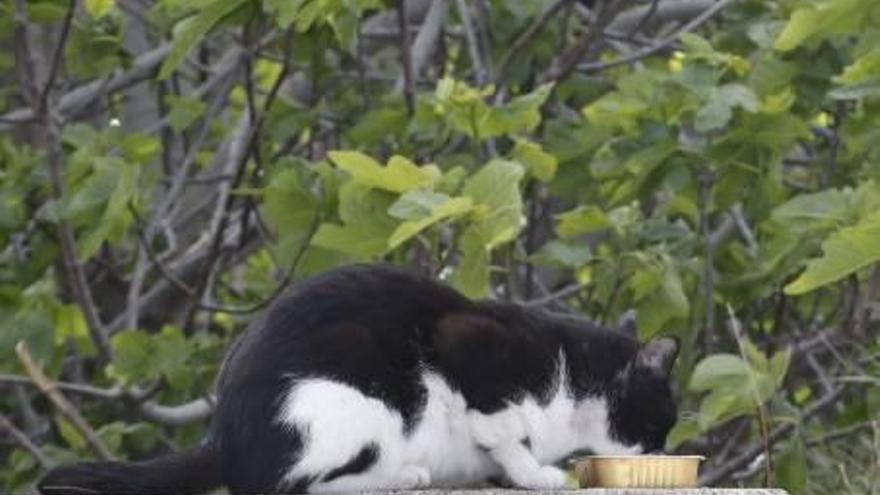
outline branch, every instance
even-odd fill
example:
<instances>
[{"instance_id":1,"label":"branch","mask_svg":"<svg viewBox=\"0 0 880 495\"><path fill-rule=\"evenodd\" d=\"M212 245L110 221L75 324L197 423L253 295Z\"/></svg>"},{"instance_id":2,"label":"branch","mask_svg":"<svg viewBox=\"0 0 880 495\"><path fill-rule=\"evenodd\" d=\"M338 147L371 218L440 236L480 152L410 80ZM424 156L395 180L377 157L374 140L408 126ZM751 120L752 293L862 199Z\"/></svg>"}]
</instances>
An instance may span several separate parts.
<instances>
[{"instance_id":1,"label":"branch","mask_svg":"<svg viewBox=\"0 0 880 495\"><path fill-rule=\"evenodd\" d=\"M0 431L5 430L16 443L23 448L28 451L41 468L45 470L52 466L52 462L40 448L30 440L26 433L20 430L2 413L0 413Z\"/></svg>"},{"instance_id":2,"label":"branch","mask_svg":"<svg viewBox=\"0 0 880 495\"><path fill-rule=\"evenodd\" d=\"M141 406L140 410L145 418L158 423L171 426L180 426L199 421L209 418L213 411L214 407L214 399L203 399L205 398L176 406L165 406L152 402L145 403Z\"/></svg>"},{"instance_id":3,"label":"branch","mask_svg":"<svg viewBox=\"0 0 880 495\"><path fill-rule=\"evenodd\" d=\"M58 219L56 227L61 246L62 258L67 275L67 279L73 298L83 311L91 337L97 348L103 363L110 360L111 350L105 329L99 315L97 307L93 299L86 275L76 252L76 242L73 230L66 220ZM41 128L43 144L46 148L52 199L58 203L64 196L65 185L63 175L64 157L60 141L60 133L56 121L56 112L52 94L53 79L49 79L40 100L31 102L32 108ZM22 2L16 2L16 20L24 29L28 23ZM65 34L56 48L56 53L64 50L67 38ZM77 2L73 1L70 8L75 9ZM58 72L55 67L52 78ZM32 49L25 44L27 52ZM68 22L73 18L69 13ZM33 80L30 85L36 85Z\"/></svg>"},{"instance_id":4,"label":"branch","mask_svg":"<svg viewBox=\"0 0 880 495\"><path fill-rule=\"evenodd\" d=\"M547 305L555 302L559 300L565 299L576 295L584 289L586 285L580 284L573 284L556 292L543 297L524 302L521 305L525 307L538 307Z\"/></svg>"},{"instance_id":5,"label":"branch","mask_svg":"<svg viewBox=\"0 0 880 495\"><path fill-rule=\"evenodd\" d=\"M412 63L412 73L414 80L418 77L433 52L442 30L449 8L449 0L433 0L423 21L412 47L411 53ZM402 91L404 87L404 81L403 77L399 77L395 84L395 91Z\"/></svg>"},{"instance_id":6,"label":"branch","mask_svg":"<svg viewBox=\"0 0 880 495\"><path fill-rule=\"evenodd\" d=\"M78 87L59 97L55 110L61 118L66 120L80 109L91 104L106 94L110 94L121 91L149 79L153 78L159 67L170 52L170 44L164 44L144 54L136 59L128 71L118 70L112 75L104 79L96 80ZM15 125L34 121L37 115L32 108L20 108L0 116L0 132L10 131Z\"/></svg>"},{"instance_id":7,"label":"branch","mask_svg":"<svg viewBox=\"0 0 880 495\"><path fill-rule=\"evenodd\" d=\"M475 81L478 86L482 86L488 82L488 73L486 65L482 57L477 36L475 32L469 9L465 0L456 0L457 9L463 25L471 60L475 73Z\"/></svg>"},{"instance_id":8,"label":"branch","mask_svg":"<svg viewBox=\"0 0 880 495\"><path fill-rule=\"evenodd\" d=\"M577 66L578 62L582 59L595 47L595 43L606 29L625 2L621 0L609 0L604 2L597 17L587 31L574 45L554 59L549 69L540 79L545 82L559 82L568 78L573 72Z\"/></svg>"},{"instance_id":9,"label":"branch","mask_svg":"<svg viewBox=\"0 0 880 495\"><path fill-rule=\"evenodd\" d=\"M145 402L138 404L138 410L143 417L149 420L169 426L178 426L202 420L210 416L216 401L212 394L205 398L197 399L190 402L174 406L165 406L152 401ZM64 382L53 382L52 385L55 390L65 391L87 397L117 402L124 400L128 400L136 402L142 401L148 393L127 391L118 385L107 389L88 385ZM31 379L25 376L2 374L0 378L0 384L25 385L39 388L38 384Z\"/></svg>"},{"instance_id":10,"label":"branch","mask_svg":"<svg viewBox=\"0 0 880 495\"><path fill-rule=\"evenodd\" d=\"M219 306L204 304L199 305L199 309L218 312L245 314L253 313L266 307L272 302L285 290L292 280L300 261L307 251L311 244L312 239L319 226L320 215L316 212L314 216L308 232L293 260L283 279L269 295L260 301L250 306L244 307L237 307Z\"/></svg>"},{"instance_id":11,"label":"branch","mask_svg":"<svg viewBox=\"0 0 880 495\"><path fill-rule=\"evenodd\" d=\"M415 96L414 81L414 77L412 67L412 57L410 39L410 34L407 23L407 13L406 0L399 0L398 3L397 13L400 36L401 52L401 58L403 70L402 76L404 81L404 86L403 91L408 112L411 114L414 112L414 100Z\"/></svg>"},{"instance_id":12,"label":"branch","mask_svg":"<svg viewBox=\"0 0 880 495\"><path fill-rule=\"evenodd\" d=\"M605 62L592 62L581 64L576 68L585 71L600 71L609 68L629 64L647 57L656 53L666 48L674 43L684 34L693 31L709 20L724 8L735 0L719 0L708 8L695 18L671 35L644 48L637 50L631 54L621 58Z\"/></svg>"},{"instance_id":13,"label":"branch","mask_svg":"<svg viewBox=\"0 0 880 495\"><path fill-rule=\"evenodd\" d=\"M173 178L165 194L158 198L156 206L150 220L143 233L142 238L143 249L147 250L147 254L152 254L148 245L155 234L160 222L165 221L168 217L173 216L170 212L182 193L191 169L197 158L202 144L208 137L216 118L223 109L223 105L234 85L234 74L238 64L223 64L223 71L218 74L218 79L220 87L215 97L206 111L196 135ZM144 278L147 272L146 261L141 251L135 263L127 296L126 326L130 328L136 328L139 320L139 307L136 301L139 299ZM154 257L152 267L162 271L164 267ZM242 52L237 50L233 60L240 61ZM183 283L180 287L187 287Z\"/></svg>"},{"instance_id":14,"label":"branch","mask_svg":"<svg viewBox=\"0 0 880 495\"><path fill-rule=\"evenodd\" d=\"M117 400L123 396L123 391L120 387L108 388L103 388L87 385L63 382L54 382L53 386L59 390L81 395L112 400ZM0 374L0 385L5 384L38 386L31 379L25 376L5 374Z\"/></svg>"},{"instance_id":15,"label":"branch","mask_svg":"<svg viewBox=\"0 0 880 495\"><path fill-rule=\"evenodd\" d=\"M609 24L609 31L627 34L638 31L649 25L660 25L672 21L681 21L693 18L712 6L717 0L662 0L655 5L653 0L651 4L638 6L622 12Z\"/></svg>"},{"instance_id":16,"label":"branch","mask_svg":"<svg viewBox=\"0 0 880 495\"><path fill-rule=\"evenodd\" d=\"M747 466L757 457L764 452L765 446L763 440L751 444L742 453L714 469L709 470L703 473L699 480L700 486L707 486L716 484L728 478L737 471ZM842 394L844 387L840 386L818 399L805 410L801 418L802 422L819 413L838 402L838 397ZM767 439L767 443L769 447L789 436L796 428L798 424L791 422L772 430Z\"/></svg>"},{"instance_id":17,"label":"branch","mask_svg":"<svg viewBox=\"0 0 880 495\"><path fill-rule=\"evenodd\" d=\"M502 56L497 68L495 80L496 84L501 80L507 67L513 58L519 53L536 37L548 22L560 12L566 6L573 0L557 0L549 7L518 37L507 51Z\"/></svg>"},{"instance_id":18,"label":"branch","mask_svg":"<svg viewBox=\"0 0 880 495\"><path fill-rule=\"evenodd\" d=\"M63 53L67 42L76 8L77 4L76 0L70 0L69 6L63 22L60 38L54 51L49 73L43 89L40 95L38 103L39 113L43 112L47 107L49 97L60 67Z\"/></svg>"},{"instance_id":19,"label":"branch","mask_svg":"<svg viewBox=\"0 0 880 495\"><path fill-rule=\"evenodd\" d=\"M51 380L46 376L30 354L24 341L19 341L15 348L18 358L33 382L42 393L47 396L60 413L67 418L70 422L85 439L93 452L100 458L104 460L113 460L113 455L103 443L97 434L74 406L68 401Z\"/></svg>"}]
</instances>

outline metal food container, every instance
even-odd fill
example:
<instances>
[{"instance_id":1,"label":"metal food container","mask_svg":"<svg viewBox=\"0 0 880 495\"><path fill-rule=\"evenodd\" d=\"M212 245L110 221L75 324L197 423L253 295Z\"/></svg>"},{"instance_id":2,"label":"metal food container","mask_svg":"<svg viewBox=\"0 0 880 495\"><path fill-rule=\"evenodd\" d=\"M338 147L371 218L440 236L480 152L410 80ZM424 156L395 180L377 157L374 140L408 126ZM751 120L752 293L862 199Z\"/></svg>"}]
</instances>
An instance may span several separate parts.
<instances>
[{"instance_id":1,"label":"metal food container","mask_svg":"<svg viewBox=\"0 0 880 495\"><path fill-rule=\"evenodd\" d=\"M638 455L636 456L590 456L578 459L573 462L576 475L581 488L599 487L610 488L692 488L697 486L699 463L706 458L698 455Z\"/></svg>"}]
</instances>

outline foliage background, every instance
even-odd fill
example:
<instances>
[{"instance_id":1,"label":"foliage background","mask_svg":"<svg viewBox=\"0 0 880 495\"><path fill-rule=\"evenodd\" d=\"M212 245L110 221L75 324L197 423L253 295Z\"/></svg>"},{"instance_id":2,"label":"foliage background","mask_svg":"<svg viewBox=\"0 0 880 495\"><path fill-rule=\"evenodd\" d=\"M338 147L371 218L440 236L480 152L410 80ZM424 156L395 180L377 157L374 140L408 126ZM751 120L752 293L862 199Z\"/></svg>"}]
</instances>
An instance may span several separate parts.
<instances>
[{"instance_id":1,"label":"foliage background","mask_svg":"<svg viewBox=\"0 0 880 495\"><path fill-rule=\"evenodd\" d=\"M59 462L96 457L144 458L198 443L211 411L211 382L227 346L277 294L303 277L353 261L384 260L415 267L446 281L470 296L503 298L558 311L573 311L610 324L634 308L642 339L663 332L679 335L685 345L676 374L682 390L682 417L669 440L669 449L711 456L702 478L707 484L784 486L794 493L880 493L877 290L880 279L880 5L876 0L649 0L644 1L354 0L3 0L0 6L0 411L0 485L5 492L27 492L43 470Z\"/></svg>"}]
</instances>

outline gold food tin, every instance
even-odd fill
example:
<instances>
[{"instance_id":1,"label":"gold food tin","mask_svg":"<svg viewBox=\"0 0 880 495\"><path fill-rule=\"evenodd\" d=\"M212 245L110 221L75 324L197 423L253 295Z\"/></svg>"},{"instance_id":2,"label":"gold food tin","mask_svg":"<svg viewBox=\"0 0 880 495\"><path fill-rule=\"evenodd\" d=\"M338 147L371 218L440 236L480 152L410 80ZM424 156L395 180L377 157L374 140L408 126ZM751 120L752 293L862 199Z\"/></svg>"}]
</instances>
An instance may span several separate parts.
<instances>
[{"instance_id":1,"label":"gold food tin","mask_svg":"<svg viewBox=\"0 0 880 495\"><path fill-rule=\"evenodd\" d=\"M681 455L677 456L655 455L640 455L638 456L589 456L574 461L575 472L582 488L596 487L615 488L692 488L697 486L699 463L706 458L698 455Z\"/></svg>"}]
</instances>

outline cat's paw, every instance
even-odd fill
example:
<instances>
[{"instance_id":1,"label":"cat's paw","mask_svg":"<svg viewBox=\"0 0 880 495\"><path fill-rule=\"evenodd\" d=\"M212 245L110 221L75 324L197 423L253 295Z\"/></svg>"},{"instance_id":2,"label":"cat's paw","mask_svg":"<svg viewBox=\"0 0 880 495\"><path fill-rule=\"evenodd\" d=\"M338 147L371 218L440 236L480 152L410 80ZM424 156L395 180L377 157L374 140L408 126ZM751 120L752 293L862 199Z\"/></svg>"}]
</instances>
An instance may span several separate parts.
<instances>
[{"instance_id":1,"label":"cat's paw","mask_svg":"<svg viewBox=\"0 0 880 495\"><path fill-rule=\"evenodd\" d=\"M424 488L430 486L431 478L429 470L420 466L409 465L404 467L398 472L401 480L401 489L411 489Z\"/></svg>"},{"instance_id":2,"label":"cat's paw","mask_svg":"<svg viewBox=\"0 0 880 495\"><path fill-rule=\"evenodd\" d=\"M540 489L558 489L568 487L568 475L562 470L553 466L543 466L529 476L525 477L522 481L523 488Z\"/></svg>"}]
</instances>

